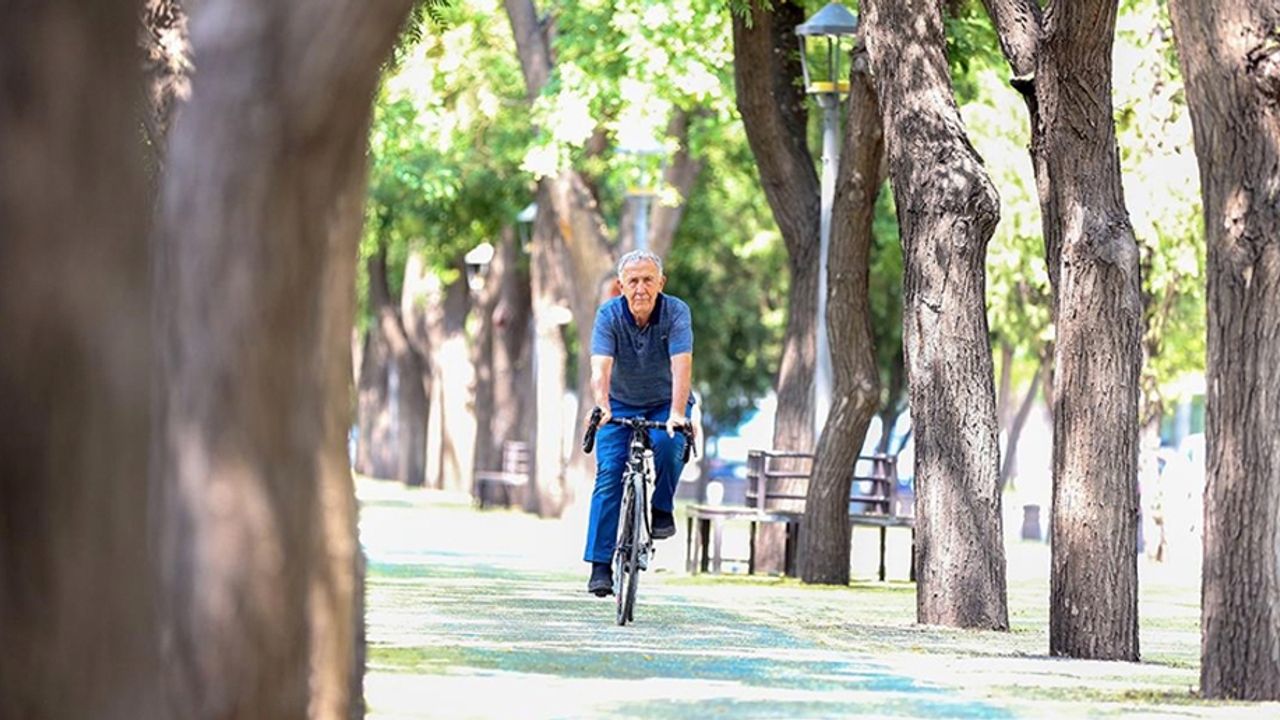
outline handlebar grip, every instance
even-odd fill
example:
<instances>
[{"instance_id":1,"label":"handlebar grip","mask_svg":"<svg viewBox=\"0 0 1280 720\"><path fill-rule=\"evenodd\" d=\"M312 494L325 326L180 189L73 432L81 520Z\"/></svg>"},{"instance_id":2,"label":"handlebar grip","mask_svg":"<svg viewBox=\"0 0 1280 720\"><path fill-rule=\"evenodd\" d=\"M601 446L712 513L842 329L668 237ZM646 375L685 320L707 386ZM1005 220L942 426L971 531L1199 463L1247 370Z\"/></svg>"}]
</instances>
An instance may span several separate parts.
<instances>
[{"instance_id":1,"label":"handlebar grip","mask_svg":"<svg viewBox=\"0 0 1280 720\"><path fill-rule=\"evenodd\" d=\"M681 430L685 440L682 458L682 464L686 463L690 460L691 453L694 453L694 435L691 427L687 426Z\"/></svg>"},{"instance_id":2,"label":"handlebar grip","mask_svg":"<svg viewBox=\"0 0 1280 720\"><path fill-rule=\"evenodd\" d=\"M583 452L589 454L592 452L597 431L602 415L601 409L596 406L593 410L583 442Z\"/></svg>"}]
</instances>

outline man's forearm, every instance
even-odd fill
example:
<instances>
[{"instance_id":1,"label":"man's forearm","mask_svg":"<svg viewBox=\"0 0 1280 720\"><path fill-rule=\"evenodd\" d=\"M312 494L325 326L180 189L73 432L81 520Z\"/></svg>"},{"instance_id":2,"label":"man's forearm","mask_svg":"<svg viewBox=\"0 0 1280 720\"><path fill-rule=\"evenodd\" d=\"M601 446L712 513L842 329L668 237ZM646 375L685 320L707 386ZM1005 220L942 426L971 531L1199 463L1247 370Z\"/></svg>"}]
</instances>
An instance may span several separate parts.
<instances>
[{"instance_id":1,"label":"man's forearm","mask_svg":"<svg viewBox=\"0 0 1280 720\"><path fill-rule=\"evenodd\" d=\"M612 364L610 359L593 356L592 362L591 386L593 398L597 407L609 408L609 393Z\"/></svg>"},{"instance_id":2,"label":"man's forearm","mask_svg":"<svg viewBox=\"0 0 1280 720\"><path fill-rule=\"evenodd\" d=\"M672 377L672 403L670 412L672 416L685 416L691 389L691 372L692 360L690 354L683 354L672 357L671 361Z\"/></svg>"}]
</instances>

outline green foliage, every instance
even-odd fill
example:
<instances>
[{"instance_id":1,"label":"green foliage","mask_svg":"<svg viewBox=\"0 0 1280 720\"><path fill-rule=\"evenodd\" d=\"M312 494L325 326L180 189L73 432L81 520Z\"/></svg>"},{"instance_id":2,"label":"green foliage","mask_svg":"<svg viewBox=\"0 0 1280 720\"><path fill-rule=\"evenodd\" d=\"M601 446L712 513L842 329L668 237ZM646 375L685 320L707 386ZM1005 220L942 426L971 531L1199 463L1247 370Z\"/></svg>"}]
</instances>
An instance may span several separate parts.
<instances>
[{"instance_id":1,"label":"green foliage","mask_svg":"<svg viewBox=\"0 0 1280 720\"><path fill-rule=\"evenodd\" d=\"M477 244L493 240L532 195L531 182L519 172L520 157L532 134L523 117L524 87L508 25L499 2L461 4L425 3L417 21L416 43L405 40L398 62L384 78L376 103L370 135L369 180L361 258L371 257L380 247L386 248L392 293L397 293L405 259L411 251L422 252L429 267L447 283L456 277L461 256ZM361 305L367 307L367 277L361 277ZM422 22L431 24L429 31L422 30Z\"/></svg>"},{"instance_id":2,"label":"green foliage","mask_svg":"<svg viewBox=\"0 0 1280 720\"><path fill-rule=\"evenodd\" d=\"M707 166L691 196L681 228L666 264L667 291L689 303L692 311L695 340L694 384L703 401L704 425L710 435L734 429L771 386L778 362L785 323L788 282L786 254L759 185L751 155L741 131L725 131L722 144L705 147Z\"/></svg>"},{"instance_id":3,"label":"green foliage","mask_svg":"<svg viewBox=\"0 0 1280 720\"><path fill-rule=\"evenodd\" d=\"M1144 387L1155 388L1157 393L1171 396L1183 374L1203 372L1205 349L1205 264L1198 168L1193 150L1191 124L1165 3L1158 0L1128 0L1117 22L1114 101L1126 201L1141 253L1143 294L1146 299L1147 345L1156 349L1144 368Z\"/></svg>"}]
</instances>

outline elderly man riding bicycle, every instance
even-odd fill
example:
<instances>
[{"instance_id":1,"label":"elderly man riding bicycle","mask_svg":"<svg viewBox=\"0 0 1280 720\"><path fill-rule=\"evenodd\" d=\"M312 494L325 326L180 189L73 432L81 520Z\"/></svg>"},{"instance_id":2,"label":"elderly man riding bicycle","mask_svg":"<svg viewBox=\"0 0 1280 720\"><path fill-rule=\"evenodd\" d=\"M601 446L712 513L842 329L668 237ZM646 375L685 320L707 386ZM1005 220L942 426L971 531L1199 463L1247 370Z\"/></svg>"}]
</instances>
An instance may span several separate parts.
<instances>
[{"instance_id":1,"label":"elderly man riding bicycle","mask_svg":"<svg viewBox=\"0 0 1280 720\"><path fill-rule=\"evenodd\" d=\"M628 418L636 417L665 422L666 432L650 432L657 480L652 497L652 538L662 539L674 536L673 498L683 464L685 435L676 430L688 425L688 415L692 408L691 381L693 339L690 310L682 300L661 292L666 280L658 255L639 249L622 256L617 267L622 296L606 301L597 312L592 339L592 390L595 403L602 413L596 442L597 470L590 511L584 560L593 564L588 591L602 597L613 593L611 562L617 536L624 467L627 459L629 434L625 428L607 423L611 417Z\"/></svg>"}]
</instances>

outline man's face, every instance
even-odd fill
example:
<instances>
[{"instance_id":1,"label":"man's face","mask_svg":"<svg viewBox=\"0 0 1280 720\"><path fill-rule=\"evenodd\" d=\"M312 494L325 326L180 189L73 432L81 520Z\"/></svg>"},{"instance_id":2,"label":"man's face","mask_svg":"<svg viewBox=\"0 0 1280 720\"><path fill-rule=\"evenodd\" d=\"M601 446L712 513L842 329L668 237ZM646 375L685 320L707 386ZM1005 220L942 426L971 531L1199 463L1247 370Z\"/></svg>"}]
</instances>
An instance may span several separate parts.
<instances>
[{"instance_id":1,"label":"man's face","mask_svg":"<svg viewBox=\"0 0 1280 720\"><path fill-rule=\"evenodd\" d=\"M622 292L633 315L647 315L652 312L658 294L665 285L665 276L661 275L655 263L649 260L644 260L627 264L622 273L621 280Z\"/></svg>"}]
</instances>

